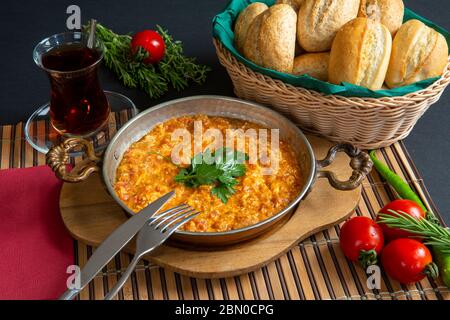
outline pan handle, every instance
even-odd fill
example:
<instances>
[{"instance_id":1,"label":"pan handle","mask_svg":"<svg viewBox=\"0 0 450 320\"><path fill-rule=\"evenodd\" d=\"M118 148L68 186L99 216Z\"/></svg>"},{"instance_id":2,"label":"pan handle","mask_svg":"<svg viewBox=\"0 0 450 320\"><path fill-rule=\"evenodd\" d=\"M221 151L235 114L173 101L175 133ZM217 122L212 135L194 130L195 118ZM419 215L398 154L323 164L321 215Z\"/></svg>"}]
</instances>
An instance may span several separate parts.
<instances>
[{"instance_id":1,"label":"pan handle","mask_svg":"<svg viewBox=\"0 0 450 320\"><path fill-rule=\"evenodd\" d=\"M89 141L79 138L68 138L60 144L52 147L46 155L46 162L55 173L57 177L66 182L74 183L84 181L94 172L100 171L99 163L101 162L101 157L95 154L93 146ZM79 162L69 171L69 158L70 160L69 152L80 146L86 155L86 158Z\"/></svg>"},{"instance_id":2,"label":"pan handle","mask_svg":"<svg viewBox=\"0 0 450 320\"><path fill-rule=\"evenodd\" d=\"M342 190L352 190L357 188L371 171L373 164L368 154L360 150L356 147L349 143L340 143L329 149L327 156L322 160L317 160L317 171L318 169L317 177L321 178L323 177L327 178L329 182L335 189ZM351 158L350 165L353 170L351 177L346 181L341 181L337 179L334 173L328 170L322 170L331 164L334 160L338 152L344 152Z\"/></svg>"}]
</instances>

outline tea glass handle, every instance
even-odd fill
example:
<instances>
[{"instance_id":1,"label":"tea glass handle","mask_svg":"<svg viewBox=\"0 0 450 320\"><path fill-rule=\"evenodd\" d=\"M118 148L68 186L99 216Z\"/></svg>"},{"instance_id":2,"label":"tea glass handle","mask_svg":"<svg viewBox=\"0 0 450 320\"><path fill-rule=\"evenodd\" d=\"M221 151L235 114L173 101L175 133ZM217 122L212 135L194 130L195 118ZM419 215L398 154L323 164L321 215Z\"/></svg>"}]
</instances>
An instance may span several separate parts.
<instances>
[{"instance_id":1,"label":"tea glass handle","mask_svg":"<svg viewBox=\"0 0 450 320\"><path fill-rule=\"evenodd\" d=\"M326 157L322 160L317 160L317 166L318 170L317 177L319 178L326 177L333 188L340 190L352 190L357 188L371 171L373 164L369 156L366 152L361 151L356 147L349 143L341 143L330 148ZM351 158L350 165L353 170L351 177L348 180L344 181L337 179L334 173L328 170L322 170L331 164L335 159L338 152L344 152Z\"/></svg>"},{"instance_id":2,"label":"tea glass handle","mask_svg":"<svg viewBox=\"0 0 450 320\"><path fill-rule=\"evenodd\" d=\"M80 182L86 179L94 172L100 171L99 163L101 162L101 158L96 155L92 144L86 140L78 138L68 138L60 144L52 147L46 155L46 162L55 173L57 177L66 182L72 182L70 183ZM69 152L78 147L82 147L86 156L86 158L79 162L70 170L69 165L69 158L70 160Z\"/></svg>"}]
</instances>

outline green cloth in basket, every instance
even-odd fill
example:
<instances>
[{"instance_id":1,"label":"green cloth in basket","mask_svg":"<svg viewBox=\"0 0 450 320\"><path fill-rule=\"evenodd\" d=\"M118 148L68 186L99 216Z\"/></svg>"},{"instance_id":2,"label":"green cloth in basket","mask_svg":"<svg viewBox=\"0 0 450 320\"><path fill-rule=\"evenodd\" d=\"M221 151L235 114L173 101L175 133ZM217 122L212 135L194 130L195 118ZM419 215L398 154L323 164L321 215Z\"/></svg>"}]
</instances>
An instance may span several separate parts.
<instances>
[{"instance_id":1,"label":"green cloth in basket","mask_svg":"<svg viewBox=\"0 0 450 320\"><path fill-rule=\"evenodd\" d=\"M276 79L279 79L286 83L327 94L334 94L349 97L370 97L377 98L384 97L401 96L423 89L427 87L436 81L438 77L428 79L406 86L388 90L371 90L360 86L344 83L337 85L315 79L307 75L297 76L276 71L259 66L244 58L235 48L233 44L234 36L233 28L234 22L241 11L251 3L256 2L262 2L270 6L274 4L275 0L231 0L224 11L215 16L213 20L213 34L215 38L219 39L226 49L230 51L237 59L251 69L255 71ZM448 44L450 44L450 34L444 29L427 20L408 9L405 9L404 21L412 19L417 19L436 30L445 36Z\"/></svg>"}]
</instances>

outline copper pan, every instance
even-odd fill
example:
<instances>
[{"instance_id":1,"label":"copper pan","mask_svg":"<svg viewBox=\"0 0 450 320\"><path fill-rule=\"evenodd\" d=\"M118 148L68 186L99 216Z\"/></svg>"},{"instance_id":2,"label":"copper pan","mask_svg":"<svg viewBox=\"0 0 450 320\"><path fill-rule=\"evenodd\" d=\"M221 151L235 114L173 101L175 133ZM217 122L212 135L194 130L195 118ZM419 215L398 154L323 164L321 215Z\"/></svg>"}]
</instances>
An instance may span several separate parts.
<instances>
[{"instance_id":1,"label":"copper pan","mask_svg":"<svg viewBox=\"0 0 450 320\"><path fill-rule=\"evenodd\" d=\"M286 208L269 218L256 224L247 227L224 232L196 232L178 231L172 236L172 240L183 244L206 247L213 247L233 244L253 238L267 231L288 218L300 201L305 198L314 183L315 179L325 177L334 188L341 190L351 190L357 188L372 168L372 163L368 155L350 144L346 143L337 144L330 149L326 158L322 160L316 160L309 141L299 128L286 118L273 110L258 104L234 98L218 96L193 96L163 103L148 109L127 122L113 137L103 155L95 155L91 144L84 140L76 138L71 138L52 148L47 155L47 163L55 172L58 177L67 182L75 183L87 179L92 172L101 171L104 183L108 191L117 203L130 215L134 214L117 196L114 190L115 173L124 153L132 144L140 139L156 125L174 117L202 114L240 119L257 123L265 127L279 129L280 139L291 143L300 164L304 179L302 188L296 197ZM330 165L339 151L345 152L351 159L350 166L354 169L351 177L346 181L339 181L332 172L322 169ZM70 151L80 146L84 148L87 158L77 165L69 172L67 166Z\"/></svg>"}]
</instances>

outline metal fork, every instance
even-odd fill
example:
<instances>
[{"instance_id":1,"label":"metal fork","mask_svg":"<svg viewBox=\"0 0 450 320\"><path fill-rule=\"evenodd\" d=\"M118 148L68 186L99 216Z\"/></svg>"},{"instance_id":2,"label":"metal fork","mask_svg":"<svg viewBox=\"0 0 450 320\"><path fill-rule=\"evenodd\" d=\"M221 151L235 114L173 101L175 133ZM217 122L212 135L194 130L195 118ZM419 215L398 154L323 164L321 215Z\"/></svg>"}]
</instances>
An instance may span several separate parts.
<instances>
[{"instance_id":1,"label":"metal fork","mask_svg":"<svg viewBox=\"0 0 450 320\"><path fill-rule=\"evenodd\" d=\"M136 252L132 260L120 279L107 295L105 296L104 300L110 300L118 293L132 273L140 259L146 254L154 250L163 243L181 226L195 217L200 213L188 205L183 204L177 207L173 208L151 218L142 228L137 235L136 248Z\"/></svg>"}]
</instances>

